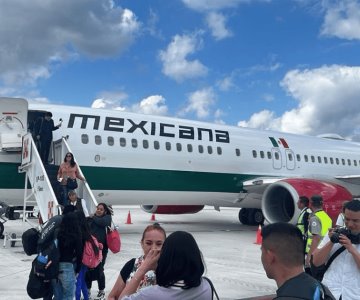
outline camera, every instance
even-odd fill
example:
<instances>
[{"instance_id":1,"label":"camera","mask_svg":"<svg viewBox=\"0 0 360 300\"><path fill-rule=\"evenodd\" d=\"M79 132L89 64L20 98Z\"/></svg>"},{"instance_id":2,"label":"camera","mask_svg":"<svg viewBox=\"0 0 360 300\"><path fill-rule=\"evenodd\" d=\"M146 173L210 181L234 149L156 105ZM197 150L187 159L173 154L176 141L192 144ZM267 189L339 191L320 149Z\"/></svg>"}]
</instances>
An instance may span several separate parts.
<instances>
[{"instance_id":1,"label":"camera","mask_svg":"<svg viewBox=\"0 0 360 300\"><path fill-rule=\"evenodd\" d=\"M360 244L360 234L355 235L351 233L352 232L348 229L344 227L334 228L331 238L330 236L331 243L339 243L340 235L341 234L342 234L349 238L352 244Z\"/></svg>"}]
</instances>

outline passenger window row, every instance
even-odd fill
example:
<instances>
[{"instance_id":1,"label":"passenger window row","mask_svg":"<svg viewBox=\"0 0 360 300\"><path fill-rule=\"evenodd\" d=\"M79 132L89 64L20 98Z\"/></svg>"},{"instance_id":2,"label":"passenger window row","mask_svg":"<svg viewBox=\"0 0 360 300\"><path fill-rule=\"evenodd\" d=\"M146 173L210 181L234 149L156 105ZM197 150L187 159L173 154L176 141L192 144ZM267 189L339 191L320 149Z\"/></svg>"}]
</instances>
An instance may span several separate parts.
<instances>
[{"instance_id":1,"label":"passenger window row","mask_svg":"<svg viewBox=\"0 0 360 300\"><path fill-rule=\"evenodd\" d=\"M325 164L337 165L360 166L360 160L358 161L354 159L353 160L349 159L342 158L324 157L320 156L308 155L304 154L303 157L304 162L318 163L320 164L324 163ZM264 151L260 151L252 150L252 156L255 158L259 157L263 159L266 157L268 159L272 159L272 152L268 151L266 152L266 156ZM292 162L295 158L291 152L289 152L285 155L287 155L287 160ZM279 161L280 157L280 156L278 152L274 152L274 159ZM302 157L300 154L296 154L296 159L299 163L301 161ZM240 156L240 150L235 148L235 152L236 156Z\"/></svg>"},{"instance_id":2,"label":"passenger window row","mask_svg":"<svg viewBox=\"0 0 360 300\"><path fill-rule=\"evenodd\" d=\"M213 154L214 150L212 146L208 146L198 145L197 149L199 153L203 153L207 152L209 154ZM138 139L133 138L129 141L132 148L136 148L140 147ZM143 139L141 144L143 149L150 149L150 141L146 139ZM88 134L81 134L81 141L84 145L89 143L89 138ZM95 134L94 141L96 145L102 145L102 136ZM127 139L123 137L119 138L119 143L121 147L127 147ZM108 135L107 140L107 145L114 146L115 142L114 137ZM183 144L177 142L175 145L175 149L179 152L183 151ZM194 151L194 146L191 144L186 144L186 151L190 153ZM160 149L160 141L153 141L153 147L156 151ZM165 148L168 152L172 150L172 143L167 141L165 144ZM216 154L222 155L222 148L218 146L216 149Z\"/></svg>"}]
</instances>

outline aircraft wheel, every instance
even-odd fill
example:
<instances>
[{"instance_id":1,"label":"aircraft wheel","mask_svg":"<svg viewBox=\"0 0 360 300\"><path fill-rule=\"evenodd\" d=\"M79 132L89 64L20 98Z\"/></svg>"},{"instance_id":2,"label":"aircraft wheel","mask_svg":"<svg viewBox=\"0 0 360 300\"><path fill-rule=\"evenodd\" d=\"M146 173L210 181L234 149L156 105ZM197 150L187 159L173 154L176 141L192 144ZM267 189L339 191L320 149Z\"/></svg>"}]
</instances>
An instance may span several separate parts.
<instances>
[{"instance_id":1,"label":"aircraft wheel","mask_svg":"<svg viewBox=\"0 0 360 300\"><path fill-rule=\"evenodd\" d=\"M16 241L11 241L10 245L11 247L15 247L15 245ZM12 233L11 236L11 238L15 239L16 237L16 233Z\"/></svg>"},{"instance_id":2,"label":"aircraft wheel","mask_svg":"<svg viewBox=\"0 0 360 300\"><path fill-rule=\"evenodd\" d=\"M239 220L242 224L247 225L249 225L249 209L245 208L241 208L243 209L240 209L239 214L238 213Z\"/></svg>"},{"instance_id":3,"label":"aircraft wheel","mask_svg":"<svg viewBox=\"0 0 360 300\"><path fill-rule=\"evenodd\" d=\"M251 209L250 216L249 215L250 224L253 225L262 225L264 222L264 217L262 212L261 209Z\"/></svg>"}]
</instances>

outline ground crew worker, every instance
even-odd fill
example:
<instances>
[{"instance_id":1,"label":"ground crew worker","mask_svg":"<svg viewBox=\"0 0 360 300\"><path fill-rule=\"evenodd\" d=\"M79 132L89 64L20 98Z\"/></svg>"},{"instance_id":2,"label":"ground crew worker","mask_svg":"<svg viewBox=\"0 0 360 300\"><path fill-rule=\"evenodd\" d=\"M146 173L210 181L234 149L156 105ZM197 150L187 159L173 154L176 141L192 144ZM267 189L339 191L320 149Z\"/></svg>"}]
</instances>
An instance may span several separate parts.
<instances>
[{"instance_id":1,"label":"ground crew worker","mask_svg":"<svg viewBox=\"0 0 360 300\"><path fill-rule=\"evenodd\" d=\"M297 206L301 211L296 225L298 227L302 234L304 243L304 252L306 255L306 251L307 236L309 220L309 215L311 214L311 210L309 207L309 201L308 197L304 196L300 196L298 201L297 202Z\"/></svg>"},{"instance_id":2,"label":"ground crew worker","mask_svg":"<svg viewBox=\"0 0 360 300\"><path fill-rule=\"evenodd\" d=\"M309 218L309 222L307 242L305 251L307 253L305 261L305 268L310 268L310 260L313 253L317 248L323 238L328 232L328 231L332 226L332 220L324 210L323 212L323 198L319 195L313 195L310 200L310 207L312 212Z\"/></svg>"}]
</instances>

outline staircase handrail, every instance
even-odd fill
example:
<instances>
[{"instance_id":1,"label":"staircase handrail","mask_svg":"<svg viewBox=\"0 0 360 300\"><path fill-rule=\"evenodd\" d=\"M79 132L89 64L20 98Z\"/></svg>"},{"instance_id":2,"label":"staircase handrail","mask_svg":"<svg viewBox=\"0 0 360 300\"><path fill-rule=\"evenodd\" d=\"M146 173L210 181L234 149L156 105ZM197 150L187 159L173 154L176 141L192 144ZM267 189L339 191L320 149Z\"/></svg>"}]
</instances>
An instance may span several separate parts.
<instances>
[{"instance_id":1,"label":"staircase handrail","mask_svg":"<svg viewBox=\"0 0 360 300\"><path fill-rule=\"evenodd\" d=\"M26 204L31 197L35 197L36 202L43 222L45 222L51 217L59 214L61 210L59 210L59 205L48 176L41 159L36 147L36 145L32 137L31 133L26 133L23 137L22 158L22 162L18 169L20 173L25 172L24 208L25 211L26 207ZM28 195L27 181L29 181L31 185L31 193ZM25 212L23 215L23 221L25 217Z\"/></svg>"}]
</instances>

